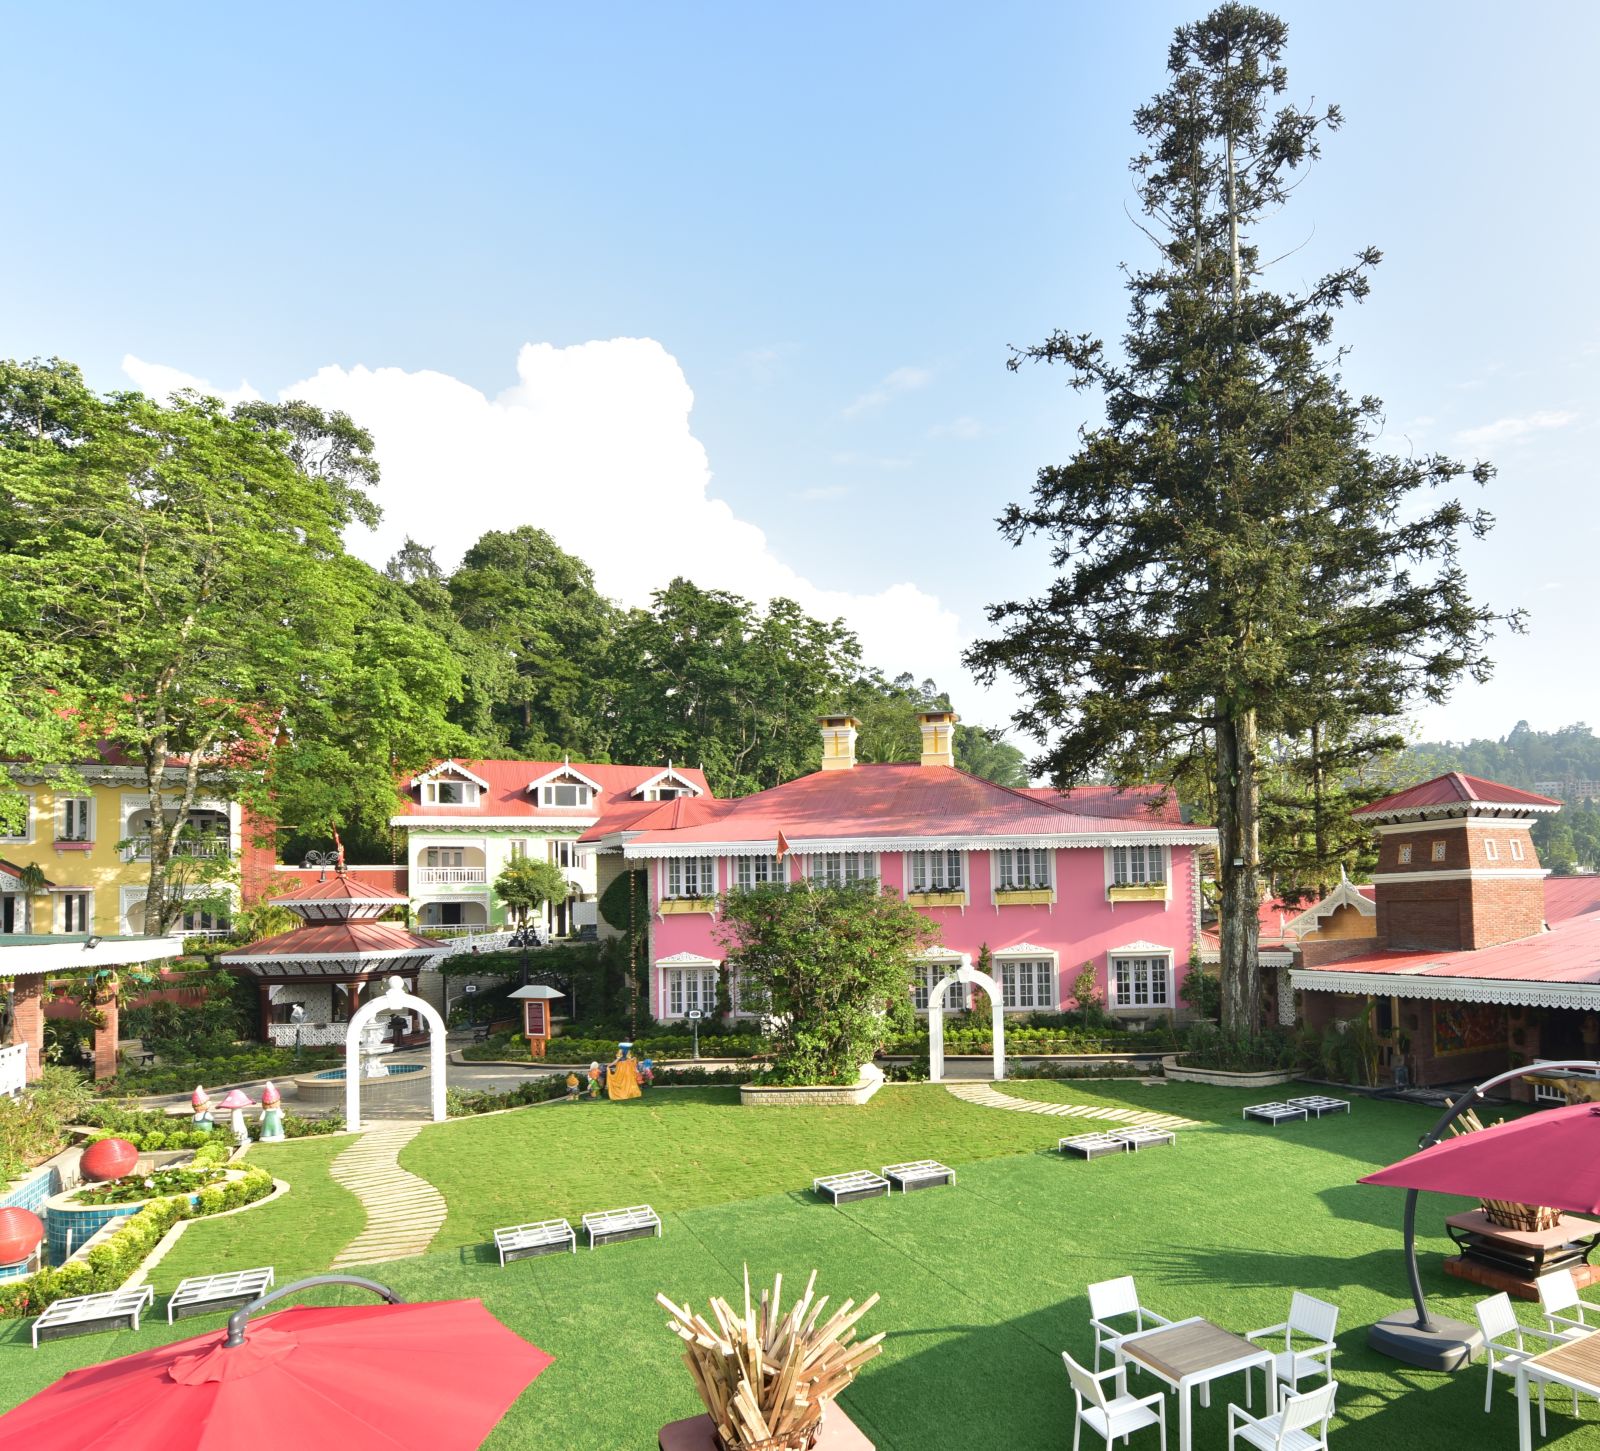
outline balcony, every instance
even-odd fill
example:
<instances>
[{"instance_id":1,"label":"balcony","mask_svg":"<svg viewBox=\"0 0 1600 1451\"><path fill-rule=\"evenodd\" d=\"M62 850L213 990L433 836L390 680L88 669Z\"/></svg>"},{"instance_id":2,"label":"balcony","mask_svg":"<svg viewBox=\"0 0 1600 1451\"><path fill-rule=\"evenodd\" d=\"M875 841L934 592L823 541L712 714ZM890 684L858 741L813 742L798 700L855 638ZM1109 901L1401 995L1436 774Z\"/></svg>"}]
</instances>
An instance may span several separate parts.
<instances>
[{"instance_id":1,"label":"balcony","mask_svg":"<svg viewBox=\"0 0 1600 1451\"><path fill-rule=\"evenodd\" d=\"M416 878L419 884L428 885L485 885L487 880L485 866L434 867L424 866L417 869Z\"/></svg>"},{"instance_id":2,"label":"balcony","mask_svg":"<svg viewBox=\"0 0 1600 1451\"><path fill-rule=\"evenodd\" d=\"M225 858L231 855L231 846L228 836L219 834L207 834L193 837L181 837L174 847L174 857L194 859L208 859ZM122 848L123 861L149 861L151 857L151 839L147 834L130 837Z\"/></svg>"}]
</instances>

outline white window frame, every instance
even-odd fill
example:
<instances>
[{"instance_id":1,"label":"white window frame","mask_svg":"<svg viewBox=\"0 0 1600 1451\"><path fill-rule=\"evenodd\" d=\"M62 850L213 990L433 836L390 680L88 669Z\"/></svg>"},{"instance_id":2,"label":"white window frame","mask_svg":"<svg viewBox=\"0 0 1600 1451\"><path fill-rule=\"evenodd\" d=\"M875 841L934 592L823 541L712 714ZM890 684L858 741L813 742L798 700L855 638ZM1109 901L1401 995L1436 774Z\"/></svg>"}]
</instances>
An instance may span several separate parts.
<instances>
[{"instance_id":1,"label":"white window frame","mask_svg":"<svg viewBox=\"0 0 1600 1451\"><path fill-rule=\"evenodd\" d=\"M34 792L30 790L24 790L19 793L24 799L24 816L21 835L8 835L0 834L0 843L24 844L33 842L33 830L35 801Z\"/></svg>"},{"instance_id":2,"label":"white window frame","mask_svg":"<svg viewBox=\"0 0 1600 1451\"><path fill-rule=\"evenodd\" d=\"M54 914L56 931L76 935L93 933L95 916L94 894L92 889L75 889L53 893L57 900ZM72 920L74 915L69 908L72 900L81 901L83 921L74 924Z\"/></svg>"},{"instance_id":3,"label":"white window frame","mask_svg":"<svg viewBox=\"0 0 1600 1451\"><path fill-rule=\"evenodd\" d=\"M878 882L881 878L878 854L870 852L814 853L802 859L807 880L818 886L839 886L861 881Z\"/></svg>"},{"instance_id":4,"label":"white window frame","mask_svg":"<svg viewBox=\"0 0 1600 1451\"><path fill-rule=\"evenodd\" d=\"M529 841L525 838L513 838L508 841L508 860L517 860L526 858L529 853Z\"/></svg>"},{"instance_id":5,"label":"white window frame","mask_svg":"<svg viewBox=\"0 0 1600 1451\"><path fill-rule=\"evenodd\" d=\"M1493 839L1485 838L1484 843L1485 859L1491 861L1498 861L1498 849L1497 842Z\"/></svg>"},{"instance_id":6,"label":"white window frame","mask_svg":"<svg viewBox=\"0 0 1600 1451\"><path fill-rule=\"evenodd\" d=\"M941 848L932 850L909 851L904 854L905 889L907 893L966 892L965 853L956 848Z\"/></svg>"},{"instance_id":7,"label":"white window frame","mask_svg":"<svg viewBox=\"0 0 1600 1451\"><path fill-rule=\"evenodd\" d=\"M441 780L430 780L423 783L423 796L424 804L444 806L477 806L481 790L475 783L463 781ZM447 801L441 798L440 792L446 788L459 791L461 795L461 801Z\"/></svg>"},{"instance_id":8,"label":"white window frame","mask_svg":"<svg viewBox=\"0 0 1600 1451\"><path fill-rule=\"evenodd\" d=\"M583 870L586 865L586 855L581 849L575 838L556 838L552 843L552 859L558 867L569 870Z\"/></svg>"},{"instance_id":9,"label":"white window frame","mask_svg":"<svg viewBox=\"0 0 1600 1451\"><path fill-rule=\"evenodd\" d=\"M1107 992L1109 1006L1114 1010L1131 1012L1169 1010L1174 1006L1176 997L1172 953L1167 952L1113 950L1108 956ZM1128 965L1129 1000L1123 1000L1119 967L1122 963ZM1145 969L1146 1001L1138 1001L1140 967ZM1156 1000L1157 979L1154 968L1160 968L1160 1001Z\"/></svg>"},{"instance_id":10,"label":"white window frame","mask_svg":"<svg viewBox=\"0 0 1600 1451\"><path fill-rule=\"evenodd\" d=\"M663 993L666 1018L684 1018L690 1009L698 1008L709 1018L715 1014L719 966L711 964L667 967L663 969L664 976Z\"/></svg>"},{"instance_id":11,"label":"white window frame","mask_svg":"<svg viewBox=\"0 0 1600 1451\"><path fill-rule=\"evenodd\" d=\"M703 900L717 896L716 860L713 856L666 857L662 863L661 890L663 900Z\"/></svg>"},{"instance_id":12,"label":"white window frame","mask_svg":"<svg viewBox=\"0 0 1600 1451\"><path fill-rule=\"evenodd\" d=\"M1525 860L1525 855L1521 841L1513 837L1510 842L1510 856L1513 861L1521 861Z\"/></svg>"},{"instance_id":13,"label":"white window frame","mask_svg":"<svg viewBox=\"0 0 1600 1451\"><path fill-rule=\"evenodd\" d=\"M458 869L465 867L464 854L465 848L461 846L432 845L423 848L423 859L421 865L426 869Z\"/></svg>"},{"instance_id":14,"label":"white window frame","mask_svg":"<svg viewBox=\"0 0 1600 1451\"><path fill-rule=\"evenodd\" d=\"M930 958L918 964L911 989L913 1011L926 1015L929 1011L932 991L943 979L961 966L961 958ZM970 1002L970 984L957 982L945 994L945 1012L964 1011Z\"/></svg>"},{"instance_id":15,"label":"white window frame","mask_svg":"<svg viewBox=\"0 0 1600 1451\"><path fill-rule=\"evenodd\" d=\"M994 959L995 973L1001 986L1002 1007L1003 1011L1054 1011L1059 1009L1059 980L1057 955L1031 954L1012 956L999 955ZM1027 991L1022 991L1024 976L1027 980Z\"/></svg>"},{"instance_id":16,"label":"white window frame","mask_svg":"<svg viewBox=\"0 0 1600 1451\"><path fill-rule=\"evenodd\" d=\"M773 855L742 855L733 859L734 886L739 890L749 890L759 886L784 882L784 864Z\"/></svg>"},{"instance_id":17,"label":"white window frame","mask_svg":"<svg viewBox=\"0 0 1600 1451\"><path fill-rule=\"evenodd\" d=\"M1048 848L1030 848L998 849L991 852L991 870L993 887L996 891L1019 890L1054 890L1054 851ZM1042 881L1038 869L1042 866Z\"/></svg>"},{"instance_id":18,"label":"white window frame","mask_svg":"<svg viewBox=\"0 0 1600 1451\"><path fill-rule=\"evenodd\" d=\"M1165 845L1157 843L1127 843L1110 846L1107 850L1109 885L1113 887L1136 886L1169 886L1171 878L1169 849Z\"/></svg>"},{"instance_id":19,"label":"white window frame","mask_svg":"<svg viewBox=\"0 0 1600 1451\"><path fill-rule=\"evenodd\" d=\"M543 784L539 789L540 806L563 809L582 809L590 806L593 798L593 789L585 783L573 781L560 781ZM572 791L574 799L570 802L556 799L556 791Z\"/></svg>"},{"instance_id":20,"label":"white window frame","mask_svg":"<svg viewBox=\"0 0 1600 1451\"><path fill-rule=\"evenodd\" d=\"M56 842L91 843L95 840L95 802L93 796L65 796L58 800L56 810ZM75 824L74 817L81 818Z\"/></svg>"}]
</instances>

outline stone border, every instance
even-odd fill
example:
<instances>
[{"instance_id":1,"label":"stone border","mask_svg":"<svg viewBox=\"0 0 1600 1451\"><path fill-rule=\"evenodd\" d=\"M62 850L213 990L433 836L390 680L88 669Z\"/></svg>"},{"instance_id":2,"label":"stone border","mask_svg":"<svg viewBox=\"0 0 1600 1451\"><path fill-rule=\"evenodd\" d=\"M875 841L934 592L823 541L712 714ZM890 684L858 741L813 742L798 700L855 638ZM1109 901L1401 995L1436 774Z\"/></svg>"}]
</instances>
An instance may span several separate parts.
<instances>
[{"instance_id":1,"label":"stone border","mask_svg":"<svg viewBox=\"0 0 1600 1451\"><path fill-rule=\"evenodd\" d=\"M1173 1081L1221 1087L1262 1088L1284 1085L1297 1081L1301 1075L1295 1070L1271 1070L1250 1072L1182 1067L1175 1056L1162 1057L1162 1068L1164 1076Z\"/></svg>"},{"instance_id":2,"label":"stone border","mask_svg":"<svg viewBox=\"0 0 1600 1451\"><path fill-rule=\"evenodd\" d=\"M875 1065L862 1065L860 1080L853 1086L829 1085L778 1085L740 1084L740 1106L779 1107L858 1106L866 1104L884 1084L885 1076Z\"/></svg>"}]
</instances>

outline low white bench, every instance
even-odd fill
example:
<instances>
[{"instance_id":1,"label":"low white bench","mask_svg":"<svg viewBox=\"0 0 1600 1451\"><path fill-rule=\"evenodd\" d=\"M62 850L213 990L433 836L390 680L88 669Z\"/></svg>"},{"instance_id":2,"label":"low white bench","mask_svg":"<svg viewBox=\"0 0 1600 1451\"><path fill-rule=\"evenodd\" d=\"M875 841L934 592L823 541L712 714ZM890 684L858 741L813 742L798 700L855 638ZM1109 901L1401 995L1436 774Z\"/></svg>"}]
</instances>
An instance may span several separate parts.
<instances>
[{"instance_id":1,"label":"low white bench","mask_svg":"<svg viewBox=\"0 0 1600 1451\"><path fill-rule=\"evenodd\" d=\"M567 1251L576 1253L576 1236L570 1223L564 1219L547 1220L494 1230L494 1240L502 1268L509 1262L517 1259Z\"/></svg>"},{"instance_id":2,"label":"low white bench","mask_svg":"<svg viewBox=\"0 0 1600 1451\"><path fill-rule=\"evenodd\" d=\"M1320 1118L1325 1113L1342 1111L1348 1114L1351 1110L1351 1101L1323 1095L1310 1095L1286 1100L1289 1107L1304 1109Z\"/></svg>"},{"instance_id":3,"label":"low white bench","mask_svg":"<svg viewBox=\"0 0 1600 1451\"><path fill-rule=\"evenodd\" d=\"M813 1192L837 1205L867 1198L887 1195L891 1191L887 1178L864 1170L846 1173L820 1176L813 1180Z\"/></svg>"},{"instance_id":4,"label":"low white bench","mask_svg":"<svg viewBox=\"0 0 1600 1451\"><path fill-rule=\"evenodd\" d=\"M1065 1154L1073 1154L1088 1160L1109 1153L1127 1153L1132 1147L1125 1139L1106 1132L1090 1132L1064 1137L1058 1140L1057 1152Z\"/></svg>"},{"instance_id":5,"label":"low white bench","mask_svg":"<svg viewBox=\"0 0 1600 1451\"><path fill-rule=\"evenodd\" d=\"M649 1236L660 1237L662 1233L661 1221L649 1204L612 1210L587 1213L582 1216L582 1225L588 1237L590 1250L602 1244Z\"/></svg>"},{"instance_id":6,"label":"low white bench","mask_svg":"<svg viewBox=\"0 0 1600 1451\"><path fill-rule=\"evenodd\" d=\"M904 1193L917 1189L954 1184L956 1176L954 1170L936 1161L926 1159L883 1167L882 1176Z\"/></svg>"},{"instance_id":7,"label":"low white bench","mask_svg":"<svg viewBox=\"0 0 1600 1451\"><path fill-rule=\"evenodd\" d=\"M191 1277L182 1280L169 1299L167 1306L167 1320L170 1325L177 1318L245 1305L274 1285L274 1268L261 1267L242 1271Z\"/></svg>"},{"instance_id":8,"label":"low white bench","mask_svg":"<svg viewBox=\"0 0 1600 1451\"><path fill-rule=\"evenodd\" d=\"M1309 1117L1306 1108L1282 1102L1272 1102L1244 1107L1241 1117L1248 1118L1254 1117L1268 1122L1274 1125L1281 1121L1295 1119L1305 1120Z\"/></svg>"},{"instance_id":9,"label":"low white bench","mask_svg":"<svg viewBox=\"0 0 1600 1451\"><path fill-rule=\"evenodd\" d=\"M118 1328L139 1329L141 1313L154 1304L154 1289L147 1284L139 1287L66 1298L55 1302L35 1319L32 1329L33 1348L37 1349L41 1340Z\"/></svg>"},{"instance_id":10,"label":"low white bench","mask_svg":"<svg viewBox=\"0 0 1600 1451\"><path fill-rule=\"evenodd\" d=\"M1144 1125L1107 1131L1111 1137L1123 1140L1132 1152L1151 1146L1176 1144L1176 1133L1171 1130L1152 1128Z\"/></svg>"}]
</instances>

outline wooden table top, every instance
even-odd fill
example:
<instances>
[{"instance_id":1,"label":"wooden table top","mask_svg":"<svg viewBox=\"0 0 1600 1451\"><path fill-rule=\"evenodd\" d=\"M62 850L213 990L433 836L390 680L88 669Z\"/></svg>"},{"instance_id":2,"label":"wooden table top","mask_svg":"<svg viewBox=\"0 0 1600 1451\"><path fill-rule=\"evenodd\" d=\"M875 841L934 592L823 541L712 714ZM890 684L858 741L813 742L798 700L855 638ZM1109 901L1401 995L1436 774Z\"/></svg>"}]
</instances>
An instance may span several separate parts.
<instances>
[{"instance_id":1,"label":"wooden table top","mask_svg":"<svg viewBox=\"0 0 1600 1451\"><path fill-rule=\"evenodd\" d=\"M1143 1334L1122 1343L1122 1353L1174 1381L1253 1355L1270 1354L1267 1348L1253 1343L1206 1320L1200 1319Z\"/></svg>"},{"instance_id":2,"label":"wooden table top","mask_svg":"<svg viewBox=\"0 0 1600 1451\"><path fill-rule=\"evenodd\" d=\"M1600 1331L1571 1341L1534 1357L1528 1364L1582 1381L1588 1385L1600 1385Z\"/></svg>"},{"instance_id":3,"label":"wooden table top","mask_svg":"<svg viewBox=\"0 0 1600 1451\"><path fill-rule=\"evenodd\" d=\"M1482 1209L1448 1216L1445 1222L1448 1226L1530 1248L1554 1249L1574 1241L1600 1235L1600 1222L1566 1214L1550 1229L1535 1231L1516 1230L1495 1224Z\"/></svg>"}]
</instances>

